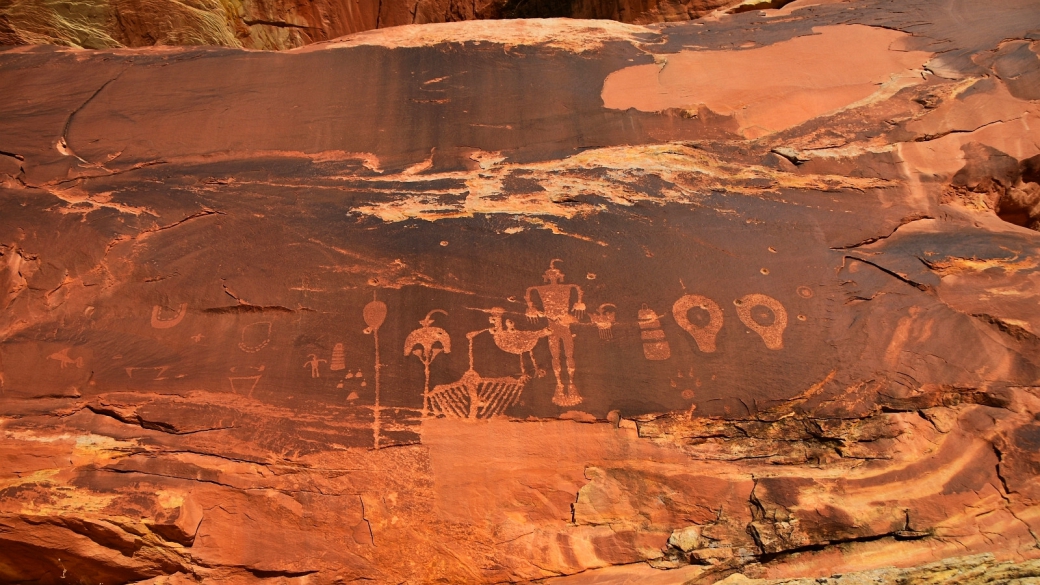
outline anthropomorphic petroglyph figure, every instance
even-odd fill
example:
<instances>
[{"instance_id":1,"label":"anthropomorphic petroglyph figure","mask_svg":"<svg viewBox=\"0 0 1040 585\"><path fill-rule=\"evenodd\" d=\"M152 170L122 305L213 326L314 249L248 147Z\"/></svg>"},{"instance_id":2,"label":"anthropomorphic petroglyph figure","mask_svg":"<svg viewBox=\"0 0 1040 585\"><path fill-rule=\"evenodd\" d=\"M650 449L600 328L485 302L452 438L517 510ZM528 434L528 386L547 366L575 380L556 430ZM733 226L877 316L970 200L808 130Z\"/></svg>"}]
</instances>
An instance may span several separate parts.
<instances>
[{"instance_id":1,"label":"anthropomorphic petroglyph figure","mask_svg":"<svg viewBox=\"0 0 1040 585\"><path fill-rule=\"evenodd\" d=\"M309 354L308 356L310 359L302 365L305 368L309 366L311 369L311 378L319 378L320 376L319 367L321 363L327 362L327 360L317 358L316 354Z\"/></svg>"},{"instance_id":2,"label":"anthropomorphic petroglyph figure","mask_svg":"<svg viewBox=\"0 0 1040 585\"><path fill-rule=\"evenodd\" d=\"M564 274L554 266L561 260L553 259L543 277L547 284L528 288L525 295L528 308L526 316L533 321L543 316L548 322L548 340L551 353L554 373L557 381L553 402L560 406L572 406L581 403L582 399L575 384L574 335L569 327L583 316L585 308L582 289L577 285L563 283ZM561 347L566 363L568 378L566 387L562 379ZM542 305L541 312L536 307L532 295L533 291L537 293ZM571 306L571 299L576 293L576 302Z\"/></svg>"}]
</instances>

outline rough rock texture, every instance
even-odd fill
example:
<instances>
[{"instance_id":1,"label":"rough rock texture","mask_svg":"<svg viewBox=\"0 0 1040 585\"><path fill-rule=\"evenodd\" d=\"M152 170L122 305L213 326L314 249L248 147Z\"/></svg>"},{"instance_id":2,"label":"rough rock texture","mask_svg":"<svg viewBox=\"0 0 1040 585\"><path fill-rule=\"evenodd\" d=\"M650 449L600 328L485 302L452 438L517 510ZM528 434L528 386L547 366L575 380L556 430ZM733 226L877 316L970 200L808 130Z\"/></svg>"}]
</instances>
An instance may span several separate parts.
<instances>
[{"instance_id":1,"label":"rough rock texture","mask_svg":"<svg viewBox=\"0 0 1040 585\"><path fill-rule=\"evenodd\" d=\"M404 25L507 18L552 18L609 19L629 23L675 22L694 19L724 8L739 11L778 7L792 0L644 0L477 0L462 2L454 0L0 0L0 44L53 44L94 49L164 45L211 45L260 49L288 49L361 31Z\"/></svg>"},{"instance_id":2,"label":"rough rock texture","mask_svg":"<svg viewBox=\"0 0 1040 585\"><path fill-rule=\"evenodd\" d=\"M1040 556L1040 233L1040 4L1024 0L867 0L821 3L801 0L780 10L750 11L698 23L646 26L563 20L443 24L370 32L279 54L212 48L86 51L46 47L8 48L0 58L0 418L0 579L8 582L161 583L513 582L561 577L564 583L669 583L829 577L859 572L884 582L984 573L1029 579Z\"/></svg>"}]
</instances>

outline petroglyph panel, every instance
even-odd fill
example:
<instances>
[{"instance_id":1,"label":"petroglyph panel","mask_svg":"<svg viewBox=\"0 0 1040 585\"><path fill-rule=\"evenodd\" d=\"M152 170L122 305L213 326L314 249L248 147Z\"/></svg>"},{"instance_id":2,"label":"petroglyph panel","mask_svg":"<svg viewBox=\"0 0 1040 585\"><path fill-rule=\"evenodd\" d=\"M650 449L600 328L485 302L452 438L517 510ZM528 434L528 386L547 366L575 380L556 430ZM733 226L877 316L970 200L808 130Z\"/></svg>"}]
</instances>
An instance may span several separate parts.
<instances>
[{"instance_id":1,"label":"petroglyph panel","mask_svg":"<svg viewBox=\"0 0 1040 585\"><path fill-rule=\"evenodd\" d=\"M185 393L202 388L293 409L314 410L336 407L341 423L357 430L348 446L370 448L417 441L419 426L428 418L555 417L575 412L602 419L614 409L628 416L682 410L698 415L738 414L811 386L832 369L826 316L835 310L835 280L820 258L801 252L784 255L768 250L776 241L767 231L750 228L742 242L709 241L680 248L658 246L656 231L691 230L681 222L698 223L698 213L673 209L646 217L659 227L635 235L631 244L605 247L579 238L555 235L553 258L534 251L547 235L540 230L511 233L504 222L445 238L438 223L425 223L415 232L393 223L371 222L364 238L347 233L334 243L286 240L302 251L289 275L253 288L233 278L191 286L172 310L146 298L171 293L161 285L126 285L127 295L141 297L137 318L128 318L126 305L97 303L88 320L68 322L66 331L89 331L37 356L58 377L90 370L83 382L68 385L80 393L162 387L164 392ZM148 249L172 271L179 269L178 242ZM340 252L353 248L366 259L380 249L390 271ZM461 263L471 249L482 249L490 261L468 266ZM812 363L793 368L784 352L818 356ZM788 311L806 318L788 323ZM237 249L257 261L254 252Z\"/></svg>"}]
</instances>

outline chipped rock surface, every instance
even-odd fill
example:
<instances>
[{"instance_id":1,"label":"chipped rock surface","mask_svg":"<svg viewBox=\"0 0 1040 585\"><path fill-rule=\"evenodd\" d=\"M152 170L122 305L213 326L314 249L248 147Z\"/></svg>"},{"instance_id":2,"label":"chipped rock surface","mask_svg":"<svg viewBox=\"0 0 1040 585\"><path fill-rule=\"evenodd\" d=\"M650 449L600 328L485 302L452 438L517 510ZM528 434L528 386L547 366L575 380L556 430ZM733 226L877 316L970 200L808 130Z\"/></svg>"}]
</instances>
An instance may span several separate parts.
<instances>
[{"instance_id":1,"label":"chipped rock surface","mask_svg":"<svg viewBox=\"0 0 1040 585\"><path fill-rule=\"evenodd\" d=\"M479 21L371 31L280 53L211 47L85 50L21 45L0 50L0 564L0 581L15 583L495 583L850 583L963 582L1036 578L1040 544L1040 4L1025 0L796 1L687 22L647 25L575 20Z\"/></svg>"}]
</instances>

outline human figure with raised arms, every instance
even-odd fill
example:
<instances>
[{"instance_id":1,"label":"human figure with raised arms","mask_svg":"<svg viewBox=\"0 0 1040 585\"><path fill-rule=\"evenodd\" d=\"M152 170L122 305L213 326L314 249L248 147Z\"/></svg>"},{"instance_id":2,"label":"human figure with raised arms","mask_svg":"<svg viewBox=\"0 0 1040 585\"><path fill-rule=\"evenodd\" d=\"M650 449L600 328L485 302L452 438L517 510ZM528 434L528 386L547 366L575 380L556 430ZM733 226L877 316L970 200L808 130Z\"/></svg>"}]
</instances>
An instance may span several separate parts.
<instances>
[{"instance_id":1,"label":"human figure with raised arms","mask_svg":"<svg viewBox=\"0 0 1040 585\"><path fill-rule=\"evenodd\" d=\"M561 406L573 406L581 403L583 399L580 395L575 384L574 335L571 331L571 324L577 323L584 314L583 291L577 284L563 284L564 275L555 265L560 259L553 259L550 263L550 268L542 275L547 284L527 288L525 296L527 307L526 315L531 322L543 317L548 321L548 340L556 382L556 389L552 400L554 404ZM566 361L567 377L567 385L563 382L561 358L561 348ZM533 297L535 291L541 303L541 311L536 306ZM576 293L576 303L570 304Z\"/></svg>"}]
</instances>

